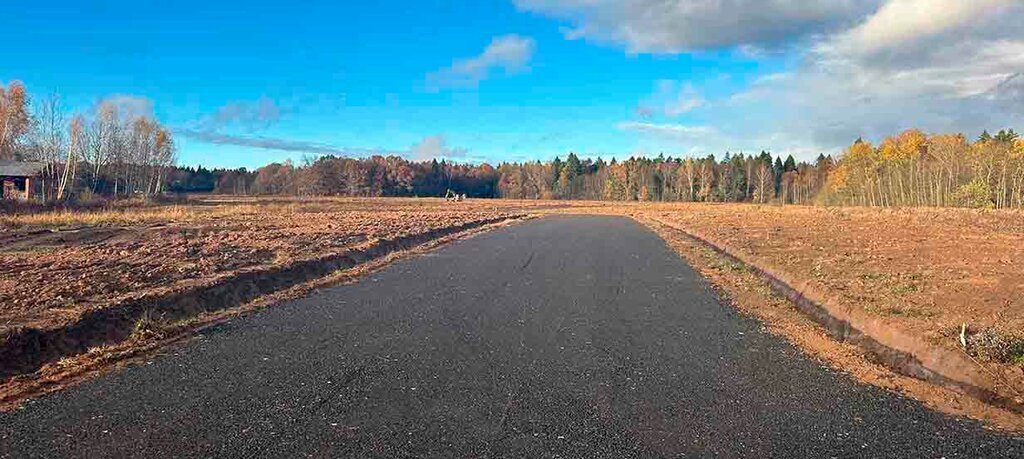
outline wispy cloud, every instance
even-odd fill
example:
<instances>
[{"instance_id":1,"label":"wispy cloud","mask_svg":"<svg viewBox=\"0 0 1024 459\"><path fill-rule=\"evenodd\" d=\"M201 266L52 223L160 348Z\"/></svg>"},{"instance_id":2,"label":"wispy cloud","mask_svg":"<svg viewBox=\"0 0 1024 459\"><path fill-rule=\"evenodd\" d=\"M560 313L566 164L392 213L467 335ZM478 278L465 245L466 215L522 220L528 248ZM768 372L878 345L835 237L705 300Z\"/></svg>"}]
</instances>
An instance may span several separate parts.
<instances>
[{"instance_id":1,"label":"wispy cloud","mask_svg":"<svg viewBox=\"0 0 1024 459\"><path fill-rule=\"evenodd\" d=\"M387 150L377 149L341 147L322 143L298 140L251 135L238 135L226 134L208 131L181 128L174 130L174 133L183 137L217 145L230 145L273 150L298 152L316 154L328 154L358 157L376 154L388 154Z\"/></svg>"},{"instance_id":2,"label":"wispy cloud","mask_svg":"<svg viewBox=\"0 0 1024 459\"><path fill-rule=\"evenodd\" d=\"M97 101L93 109L94 112L102 105L109 105L115 107L119 116L125 118L133 118L137 117L154 118L154 104L152 100L146 97L128 94L113 94Z\"/></svg>"},{"instance_id":3,"label":"wispy cloud","mask_svg":"<svg viewBox=\"0 0 1024 459\"><path fill-rule=\"evenodd\" d=\"M692 111L707 104L707 103L697 90L690 83L682 83L671 80L661 80L656 83L655 92L638 106L637 113L644 117L660 114L670 117L677 117Z\"/></svg>"},{"instance_id":4,"label":"wispy cloud","mask_svg":"<svg viewBox=\"0 0 1024 459\"><path fill-rule=\"evenodd\" d=\"M232 101L219 107L211 113L181 127L174 129L174 133L183 137L203 142L220 145L231 145L263 149L318 154L328 154L348 156L366 156L374 154L387 154L383 150L373 149L340 147L323 143L258 135L254 133L267 130L281 119L282 110L278 104L265 96L253 101ZM247 134L235 134L224 131L244 131Z\"/></svg>"},{"instance_id":5,"label":"wispy cloud","mask_svg":"<svg viewBox=\"0 0 1024 459\"><path fill-rule=\"evenodd\" d=\"M266 129L280 120L282 111L280 107L272 100L264 96L255 101L232 101L220 107L211 114L199 120L193 127L198 130L209 131L215 131L231 127L240 127L249 131L254 131Z\"/></svg>"},{"instance_id":6,"label":"wispy cloud","mask_svg":"<svg viewBox=\"0 0 1024 459\"><path fill-rule=\"evenodd\" d=\"M437 90L448 87L475 87L483 80L488 78L495 70L501 70L508 74L520 73L528 70L536 47L536 42L532 38L511 34L494 38L479 56L454 61L451 66L432 72L426 77L428 87L433 90Z\"/></svg>"},{"instance_id":7,"label":"wispy cloud","mask_svg":"<svg viewBox=\"0 0 1024 459\"><path fill-rule=\"evenodd\" d=\"M203 142L220 145L229 145L262 149L306 153L314 155L332 155L348 157L366 157L376 155L386 156L391 155L399 156L418 161L427 161L433 159L468 159L470 150L463 148L454 148L447 146L446 136L442 134L427 136L405 150L392 150L381 148L347 147L315 142L250 135L233 135L184 128L175 130L174 133L183 137Z\"/></svg>"},{"instance_id":8,"label":"wispy cloud","mask_svg":"<svg viewBox=\"0 0 1024 459\"><path fill-rule=\"evenodd\" d=\"M696 139L717 134L717 130L709 126L696 126L672 123L625 122L622 122L616 125L617 129L625 131L632 131L664 137L679 139Z\"/></svg>"}]
</instances>

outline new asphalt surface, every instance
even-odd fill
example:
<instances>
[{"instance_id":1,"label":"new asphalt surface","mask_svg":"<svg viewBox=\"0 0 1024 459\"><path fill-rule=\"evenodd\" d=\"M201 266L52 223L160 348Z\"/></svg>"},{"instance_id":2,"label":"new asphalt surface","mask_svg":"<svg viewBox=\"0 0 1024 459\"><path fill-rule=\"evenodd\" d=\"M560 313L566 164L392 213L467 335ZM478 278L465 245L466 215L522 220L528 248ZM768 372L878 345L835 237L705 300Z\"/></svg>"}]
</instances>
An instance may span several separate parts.
<instances>
[{"instance_id":1,"label":"new asphalt surface","mask_svg":"<svg viewBox=\"0 0 1024 459\"><path fill-rule=\"evenodd\" d=\"M786 457L1024 457L1024 439L983 429L979 424L932 412L919 403L864 384L823 367L718 300L707 284L655 235L629 219L610 217L549 217L490 232L395 264L354 284L332 287L214 328L152 360L24 405L20 410L0 414L0 455L14 457L162 457L166 456L223 457L652 457L669 456Z\"/></svg>"}]
</instances>

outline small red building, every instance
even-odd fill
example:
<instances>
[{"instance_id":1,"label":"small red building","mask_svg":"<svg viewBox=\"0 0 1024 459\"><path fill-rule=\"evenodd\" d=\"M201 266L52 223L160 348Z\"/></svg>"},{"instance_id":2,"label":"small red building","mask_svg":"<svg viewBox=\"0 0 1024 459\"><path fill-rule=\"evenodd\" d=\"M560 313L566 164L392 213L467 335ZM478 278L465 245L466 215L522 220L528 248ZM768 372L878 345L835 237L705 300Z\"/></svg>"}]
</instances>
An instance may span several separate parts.
<instances>
[{"instance_id":1,"label":"small red building","mask_svg":"<svg viewBox=\"0 0 1024 459\"><path fill-rule=\"evenodd\" d=\"M11 160L0 160L0 184L2 184L2 199L8 199L27 200L31 199L33 188L33 180L40 175L46 164L39 162L13 161Z\"/></svg>"}]
</instances>

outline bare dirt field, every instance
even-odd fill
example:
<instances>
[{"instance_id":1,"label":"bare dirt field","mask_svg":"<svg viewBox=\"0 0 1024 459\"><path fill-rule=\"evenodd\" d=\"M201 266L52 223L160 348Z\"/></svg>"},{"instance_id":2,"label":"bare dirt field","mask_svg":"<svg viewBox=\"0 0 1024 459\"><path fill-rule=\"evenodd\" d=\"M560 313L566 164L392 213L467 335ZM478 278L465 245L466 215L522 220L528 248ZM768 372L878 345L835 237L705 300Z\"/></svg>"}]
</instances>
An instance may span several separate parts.
<instances>
[{"instance_id":1,"label":"bare dirt field","mask_svg":"<svg viewBox=\"0 0 1024 459\"><path fill-rule=\"evenodd\" d=\"M523 214L526 204L508 201L479 201L455 205L439 200L395 200L339 199L308 201L284 200L204 200L191 205L179 205L110 212L46 214L0 217L0 323L0 327L42 326L61 322L86 311L117 302L125 295L141 296L153 289L172 288L179 284L232 275L242 270L280 266L356 247L378 240L425 233L433 230Z\"/></svg>"},{"instance_id":2,"label":"bare dirt field","mask_svg":"<svg viewBox=\"0 0 1024 459\"><path fill-rule=\"evenodd\" d=\"M888 209L748 206L742 205L706 205L651 209L649 215L680 227L742 255L761 266L777 271L803 290L822 296L824 300L853 315L869 317L922 338L935 345L953 349L961 348L960 329L966 324L967 349L981 361L1024 365L1024 296L1019 295L1024 285L1024 214L1013 211L981 211L957 209Z\"/></svg>"}]
</instances>

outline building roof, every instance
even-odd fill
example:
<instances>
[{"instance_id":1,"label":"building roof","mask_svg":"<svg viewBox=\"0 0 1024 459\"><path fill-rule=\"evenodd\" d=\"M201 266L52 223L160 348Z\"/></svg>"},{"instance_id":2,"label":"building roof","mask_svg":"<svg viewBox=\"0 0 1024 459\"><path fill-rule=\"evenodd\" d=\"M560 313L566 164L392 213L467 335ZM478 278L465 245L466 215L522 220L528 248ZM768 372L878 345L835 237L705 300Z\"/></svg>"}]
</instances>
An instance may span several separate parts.
<instances>
[{"instance_id":1,"label":"building roof","mask_svg":"<svg viewBox=\"0 0 1024 459\"><path fill-rule=\"evenodd\" d=\"M45 164L41 162L33 162L6 160L0 160L0 176L15 177L32 177L40 174L45 166Z\"/></svg>"}]
</instances>

